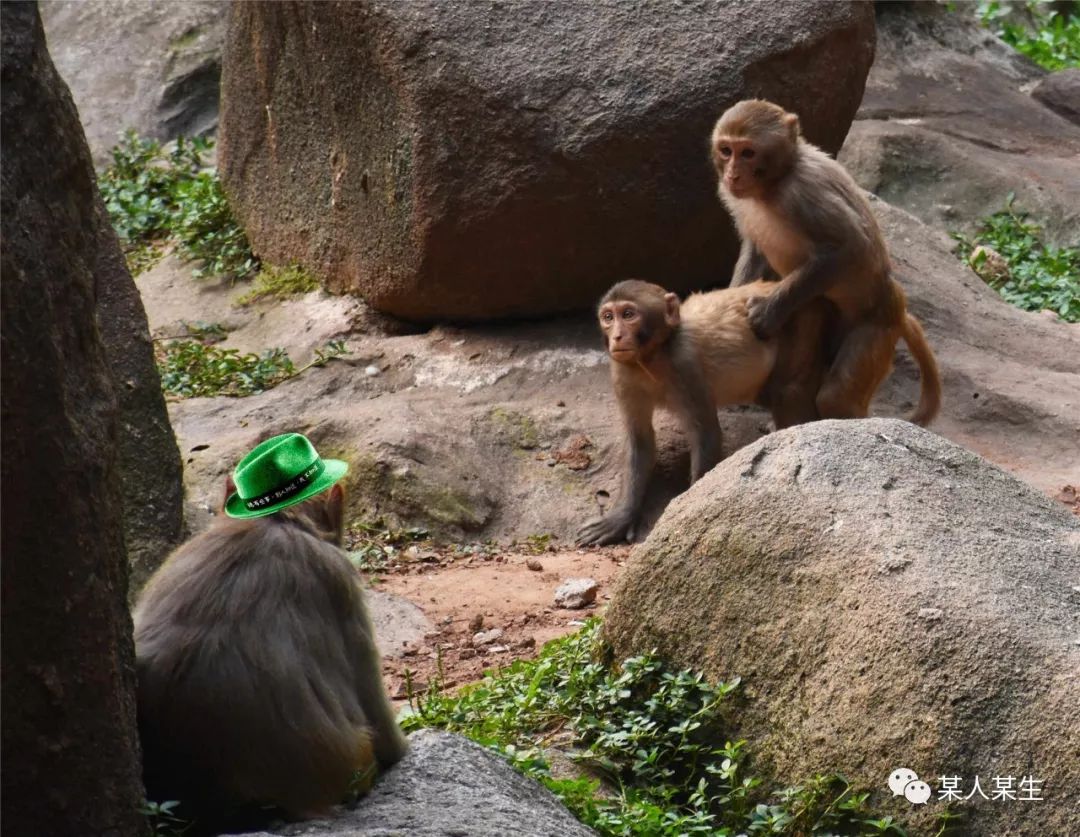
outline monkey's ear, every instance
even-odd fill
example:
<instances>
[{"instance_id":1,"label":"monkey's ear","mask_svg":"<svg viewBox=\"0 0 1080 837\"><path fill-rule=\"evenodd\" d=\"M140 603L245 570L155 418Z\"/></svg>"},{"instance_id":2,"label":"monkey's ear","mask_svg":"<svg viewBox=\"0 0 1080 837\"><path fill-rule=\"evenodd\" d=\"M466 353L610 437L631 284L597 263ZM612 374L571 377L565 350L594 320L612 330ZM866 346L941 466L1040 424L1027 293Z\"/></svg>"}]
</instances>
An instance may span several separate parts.
<instances>
[{"instance_id":1,"label":"monkey's ear","mask_svg":"<svg viewBox=\"0 0 1080 837\"><path fill-rule=\"evenodd\" d=\"M787 125L792 141L796 140L800 134L800 124L798 116L792 113L786 113L783 118L786 125Z\"/></svg>"},{"instance_id":2,"label":"monkey's ear","mask_svg":"<svg viewBox=\"0 0 1080 837\"><path fill-rule=\"evenodd\" d=\"M670 327L674 327L679 325L681 321L680 305L679 300L677 295L669 292L665 294L664 298L665 306L665 322Z\"/></svg>"},{"instance_id":3,"label":"monkey's ear","mask_svg":"<svg viewBox=\"0 0 1080 837\"><path fill-rule=\"evenodd\" d=\"M333 485L326 493L324 502L327 519L332 530L339 533L343 530L345 503L345 494L344 487L340 482Z\"/></svg>"},{"instance_id":4,"label":"monkey's ear","mask_svg":"<svg viewBox=\"0 0 1080 837\"><path fill-rule=\"evenodd\" d=\"M221 505L219 509L219 513L224 513L226 503L230 496L236 492L236 486L231 473L226 477L224 494L222 500Z\"/></svg>"}]
</instances>

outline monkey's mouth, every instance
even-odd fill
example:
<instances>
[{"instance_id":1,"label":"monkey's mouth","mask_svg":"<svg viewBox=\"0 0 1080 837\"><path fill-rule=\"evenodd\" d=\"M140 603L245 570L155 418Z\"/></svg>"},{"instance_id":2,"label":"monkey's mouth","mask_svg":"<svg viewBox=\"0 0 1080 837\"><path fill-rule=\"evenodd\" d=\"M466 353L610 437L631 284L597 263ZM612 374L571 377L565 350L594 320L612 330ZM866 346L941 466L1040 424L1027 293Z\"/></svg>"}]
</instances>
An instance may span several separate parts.
<instances>
[{"instance_id":1,"label":"monkey's mouth","mask_svg":"<svg viewBox=\"0 0 1080 837\"><path fill-rule=\"evenodd\" d=\"M636 350L631 348L621 348L617 349L612 349L608 352L614 361L627 362L633 360L636 355Z\"/></svg>"}]
</instances>

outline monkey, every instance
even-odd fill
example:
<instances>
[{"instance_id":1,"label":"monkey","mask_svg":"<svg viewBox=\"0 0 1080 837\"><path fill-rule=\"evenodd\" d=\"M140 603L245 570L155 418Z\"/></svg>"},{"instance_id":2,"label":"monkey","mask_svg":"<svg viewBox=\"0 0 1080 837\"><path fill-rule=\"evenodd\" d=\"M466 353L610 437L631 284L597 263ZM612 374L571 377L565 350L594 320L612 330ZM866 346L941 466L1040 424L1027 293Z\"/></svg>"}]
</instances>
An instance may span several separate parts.
<instances>
[{"instance_id":1,"label":"monkey","mask_svg":"<svg viewBox=\"0 0 1080 837\"><path fill-rule=\"evenodd\" d=\"M753 402L770 408L777 429L817 419L816 397L826 366L824 333L833 311L824 299L804 308L777 338L758 339L748 325L747 301L768 291L768 283L761 281L736 288L692 294L680 305L678 296L653 283L628 279L613 286L600 301L597 314L608 352L614 392L627 432L627 454L621 500L606 516L590 521L578 531L577 545L607 544L633 538L656 453L652 416L657 406L665 406L676 415L690 440L691 482L695 482L721 459L721 434L716 411L719 406Z\"/></svg>"},{"instance_id":2,"label":"monkey","mask_svg":"<svg viewBox=\"0 0 1080 837\"><path fill-rule=\"evenodd\" d=\"M180 813L201 828L246 827L265 821L267 808L294 820L320 815L344 800L355 785L368 786L376 771L398 762L408 746L383 689L379 657L356 571L342 551L344 491L337 483L326 492L266 516L221 521L175 550L147 584L134 610L138 719L148 800L181 800ZM231 479L226 482L226 497L235 490Z\"/></svg>"},{"instance_id":3,"label":"monkey","mask_svg":"<svg viewBox=\"0 0 1080 837\"><path fill-rule=\"evenodd\" d=\"M921 397L910 421L925 426L938 414L941 398L941 381L936 360L919 322L907 310L904 290L893 278L887 247L871 207L845 168L801 136L798 116L764 100L743 100L725 111L714 126L710 141L712 158L719 177L719 195L735 222L742 243L730 286L738 288L761 277L776 280L767 293L748 301L749 323L755 334L764 339L775 336L792 317L812 301L824 297L834 305L838 313L830 332L832 359L815 402L822 418L866 418L873 394L890 372L896 342L902 336L920 368Z\"/></svg>"}]
</instances>

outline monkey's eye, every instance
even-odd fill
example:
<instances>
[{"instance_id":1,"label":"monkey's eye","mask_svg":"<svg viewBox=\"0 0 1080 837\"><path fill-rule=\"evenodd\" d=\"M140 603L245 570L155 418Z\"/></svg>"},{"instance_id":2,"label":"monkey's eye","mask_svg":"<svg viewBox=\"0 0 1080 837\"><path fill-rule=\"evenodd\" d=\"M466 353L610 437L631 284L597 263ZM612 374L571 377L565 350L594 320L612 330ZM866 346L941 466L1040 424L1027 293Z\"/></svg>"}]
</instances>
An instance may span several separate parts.
<instances>
[{"instance_id":1,"label":"monkey's eye","mask_svg":"<svg viewBox=\"0 0 1080 837\"><path fill-rule=\"evenodd\" d=\"M601 315L601 319L605 322L611 322L613 319L613 313L609 310L605 310Z\"/></svg>"},{"instance_id":2,"label":"monkey's eye","mask_svg":"<svg viewBox=\"0 0 1080 837\"><path fill-rule=\"evenodd\" d=\"M623 319L628 320L633 319L636 315L637 312L632 308L628 308L623 311Z\"/></svg>"},{"instance_id":3,"label":"monkey's eye","mask_svg":"<svg viewBox=\"0 0 1080 837\"><path fill-rule=\"evenodd\" d=\"M742 151L740 156L745 159L751 159L755 156L755 152L752 148L747 148Z\"/></svg>"},{"instance_id":4,"label":"monkey's eye","mask_svg":"<svg viewBox=\"0 0 1080 837\"><path fill-rule=\"evenodd\" d=\"M732 149L728 146L724 146L719 149L722 156L726 158L730 157L732 153Z\"/></svg>"}]
</instances>

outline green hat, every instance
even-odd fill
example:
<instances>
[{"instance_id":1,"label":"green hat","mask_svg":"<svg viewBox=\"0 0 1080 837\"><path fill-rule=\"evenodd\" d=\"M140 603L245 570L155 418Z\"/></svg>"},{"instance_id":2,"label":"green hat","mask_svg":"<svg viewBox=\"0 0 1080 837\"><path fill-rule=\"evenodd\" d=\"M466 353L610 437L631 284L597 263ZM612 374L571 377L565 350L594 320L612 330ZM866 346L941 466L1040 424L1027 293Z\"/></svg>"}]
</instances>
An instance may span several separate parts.
<instances>
[{"instance_id":1,"label":"green hat","mask_svg":"<svg viewBox=\"0 0 1080 837\"><path fill-rule=\"evenodd\" d=\"M233 477L237 491L227 498L225 505L225 514L234 518L253 518L268 515L301 502L329 488L347 472L348 466L344 461L320 458L310 441L302 434L288 433L270 438L260 444L244 457L236 467Z\"/></svg>"}]
</instances>

